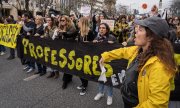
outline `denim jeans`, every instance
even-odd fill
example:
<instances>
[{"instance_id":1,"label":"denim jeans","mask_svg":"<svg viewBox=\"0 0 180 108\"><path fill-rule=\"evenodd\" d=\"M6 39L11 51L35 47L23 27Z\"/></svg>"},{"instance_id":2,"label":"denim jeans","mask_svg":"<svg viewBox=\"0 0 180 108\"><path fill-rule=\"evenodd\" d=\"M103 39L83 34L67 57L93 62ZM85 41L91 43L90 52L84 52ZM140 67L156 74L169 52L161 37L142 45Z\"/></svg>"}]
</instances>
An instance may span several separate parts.
<instances>
[{"instance_id":1,"label":"denim jeans","mask_svg":"<svg viewBox=\"0 0 180 108\"><path fill-rule=\"evenodd\" d=\"M112 97L113 93L113 87L111 86L107 86L103 84L99 83L98 89L99 87L99 93L104 93L106 91L104 90L106 87L107 95Z\"/></svg>"},{"instance_id":2,"label":"denim jeans","mask_svg":"<svg viewBox=\"0 0 180 108\"><path fill-rule=\"evenodd\" d=\"M4 46L2 45L0 45L0 52L5 52L6 50Z\"/></svg>"}]
</instances>

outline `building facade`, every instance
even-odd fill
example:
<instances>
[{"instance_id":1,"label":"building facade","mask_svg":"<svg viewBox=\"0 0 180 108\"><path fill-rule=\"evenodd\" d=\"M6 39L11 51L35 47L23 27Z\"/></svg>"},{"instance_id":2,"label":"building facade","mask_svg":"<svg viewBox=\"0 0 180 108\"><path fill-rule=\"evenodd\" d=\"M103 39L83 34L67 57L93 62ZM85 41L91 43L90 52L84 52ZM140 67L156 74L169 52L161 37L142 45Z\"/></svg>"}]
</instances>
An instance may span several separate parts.
<instances>
[{"instance_id":1,"label":"building facade","mask_svg":"<svg viewBox=\"0 0 180 108\"><path fill-rule=\"evenodd\" d=\"M16 19L18 15L20 15L27 10L29 10L34 16L38 13L37 12L44 14L43 15L48 12L49 9L53 9L58 11L63 14L69 14L71 10L72 10L77 13L78 13L81 7L81 6L86 5L90 5L92 10L92 12L94 12L98 10L101 11L103 10L104 0L13 0L8 0L8 2L6 2L3 0L2 1L2 5L1 10L2 16L14 15L15 19ZM27 5L27 1L28 1L28 7Z\"/></svg>"}]
</instances>

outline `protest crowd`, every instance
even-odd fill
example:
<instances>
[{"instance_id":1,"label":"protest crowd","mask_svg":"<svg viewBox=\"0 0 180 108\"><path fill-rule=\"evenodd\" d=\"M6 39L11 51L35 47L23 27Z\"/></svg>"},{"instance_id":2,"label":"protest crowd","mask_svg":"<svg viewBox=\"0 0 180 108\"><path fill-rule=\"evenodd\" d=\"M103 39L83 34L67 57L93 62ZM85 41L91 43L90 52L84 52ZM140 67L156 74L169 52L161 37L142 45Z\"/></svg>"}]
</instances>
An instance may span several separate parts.
<instances>
[{"instance_id":1,"label":"protest crowd","mask_svg":"<svg viewBox=\"0 0 180 108\"><path fill-rule=\"evenodd\" d=\"M136 17L133 15L107 16L104 12L96 14L92 16L74 15L76 14L66 15L59 14L55 15L47 15L44 17L41 15L33 16L27 12L18 17L18 21L14 19L13 15L6 17L0 17L0 25L17 24L21 26L21 28L17 37L27 38L32 37L35 39L40 39L44 41L50 40L55 42L59 40L68 42L71 47L71 43L83 43L84 47L88 43L98 44L102 43L108 45L117 44L122 45L122 47L111 51L106 51L102 53L98 62L99 65L103 66L105 62L109 62L118 59L124 59L128 60L128 63L121 87L119 88L121 92L124 105L124 108L130 108L134 107L139 108L180 108L180 78L178 72L180 65L180 53L179 49L180 45L180 18L176 16L166 17L165 19L159 14L156 5L149 15L143 15L140 17ZM22 70L28 74L29 73L39 74L39 76L46 76L48 80L50 78L58 79L60 77L59 72L63 72L57 69L44 64L38 61L28 59L23 57L19 57L21 62L24 67ZM107 105L111 105L113 102L113 85L107 85L100 82L97 88L97 94L94 98L95 102L99 100L107 94ZM0 43L0 57L6 54L10 54L7 60L12 60L17 56L18 48L8 48L7 46ZM80 95L85 97L88 87L88 79L79 76L81 84L76 88L80 90ZM73 75L65 72L63 74L63 80L62 89L65 90L72 81ZM109 20L114 25L112 28L108 22ZM51 71L47 73L47 69ZM93 48L92 52L96 50ZM61 57L64 56L60 54Z\"/></svg>"}]
</instances>

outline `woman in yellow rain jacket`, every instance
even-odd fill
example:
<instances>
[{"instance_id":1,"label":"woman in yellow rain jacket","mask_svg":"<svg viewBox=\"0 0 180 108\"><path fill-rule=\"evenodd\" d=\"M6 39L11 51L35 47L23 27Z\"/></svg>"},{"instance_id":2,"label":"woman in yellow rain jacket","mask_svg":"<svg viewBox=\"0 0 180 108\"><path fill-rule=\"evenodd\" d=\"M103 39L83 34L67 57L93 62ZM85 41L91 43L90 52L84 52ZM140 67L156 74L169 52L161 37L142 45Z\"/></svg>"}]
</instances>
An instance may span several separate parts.
<instances>
[{"instance_id":1,"label":"woman in yellow rain jacket","mask_svg":"<svg viewBox=\"0 0 180 108\"><path fill-rule=\"evenodd\" d=\"M136 27L136 32L134 41L136 46L116 49L112 51L108 52L104 52L101 56L102 56L100 63L103 64L104 62L108 62L112 60L119 59L123 58L129 60L129 62L127 70L131 70L132 71L137 69L138 74L137 79L137 80L132 82L137 82L138 96L138 103L137 105L129 103L127 102L132 102L127 99L126 95L123 95L124 92L122 92L123 101L125 102L125 108L129 108L133 107L140 108L167 108L169 100L171 87L172 88L173 88L173 84L171 83L176 72L177 67L174 59L174 55L173 50L171 44L168 40L164 38L166 36L169 29L168 25L166 21L157 17L152 17L142 20L137 20L135 21ZM125 82L130 80L129 79L134 76L126 76L125 78ZM127 85L127 89L129 92L130 88L129 90L128 88L133 85ZM137 67L133 69L128 69L133 67ZM133 62L135 61L134 58L138 62ZM126 75L128 75L128 72L126 72ZM124 85L122 85L122 88L124 88ZM135 64L138 63L137 65Z\"/></svg>"}]
</instances>

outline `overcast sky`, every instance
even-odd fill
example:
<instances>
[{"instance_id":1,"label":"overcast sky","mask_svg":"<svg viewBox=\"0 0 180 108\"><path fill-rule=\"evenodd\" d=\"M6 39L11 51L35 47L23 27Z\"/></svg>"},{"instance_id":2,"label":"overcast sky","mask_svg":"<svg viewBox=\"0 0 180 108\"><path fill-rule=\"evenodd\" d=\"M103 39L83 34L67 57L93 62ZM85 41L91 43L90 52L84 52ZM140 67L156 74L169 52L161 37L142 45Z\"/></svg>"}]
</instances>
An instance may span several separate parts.
<instances>
[{"instance_id":1,"label":"overcast sky","mask_svg":"<svg viewBox=\"0 0 180 108\"><path fill-rule=\"evenodd\" d=\"M150 11L152 6L155 4L159 7L159 0L117 0L117 4L120 4L118 3L129 6L130 7L131 5L131 9L139 9L140 13L149 12ZM172 0L162 0L163 8L165 8L169 6L169 3L170 5ZM147 4L147 9L145 10L142 9L142 4L145 3Z\"/></svg>"}]
</instances>

